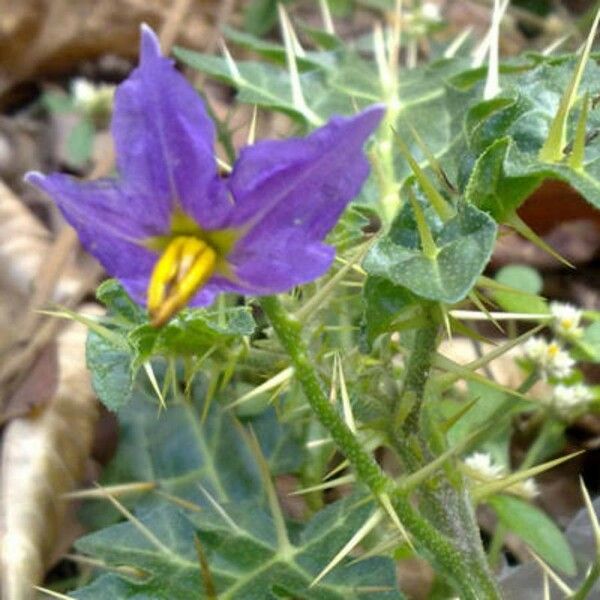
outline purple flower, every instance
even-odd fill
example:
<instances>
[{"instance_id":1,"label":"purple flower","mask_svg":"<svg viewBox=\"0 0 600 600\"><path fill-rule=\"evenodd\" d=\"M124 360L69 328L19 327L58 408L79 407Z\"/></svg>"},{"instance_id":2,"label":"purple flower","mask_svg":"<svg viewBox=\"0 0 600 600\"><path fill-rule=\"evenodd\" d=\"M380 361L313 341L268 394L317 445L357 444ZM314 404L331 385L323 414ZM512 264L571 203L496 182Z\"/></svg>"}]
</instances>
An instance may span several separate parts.
<instances>
[{"instance_id":1,"label":"purple flower","mask_svg":"<svg viewBox=\"0 0 600 600\"><path fill-rule=\"evenodd\" d=\"M229 177L219 177L214 154L215 130L196 91L161 53L156 35L147 27L142 27L140 64L116 90L112 125L119 177L81 182L63 174L29 173L25 179L52 196L68 222L76 229L84 247L101 262L109 274L119 279L132 298L148 307L153 324L159 327L185 305L208 306L219 292L264 295L281 292L319 277L330 267L335 250L322 242L350 200L357 195L370 169L361 148L382 117L383 108L374 106L353 117L335 117L307 137L275 141L262 141L242 149Z\"/></svg>"}]
</instances>

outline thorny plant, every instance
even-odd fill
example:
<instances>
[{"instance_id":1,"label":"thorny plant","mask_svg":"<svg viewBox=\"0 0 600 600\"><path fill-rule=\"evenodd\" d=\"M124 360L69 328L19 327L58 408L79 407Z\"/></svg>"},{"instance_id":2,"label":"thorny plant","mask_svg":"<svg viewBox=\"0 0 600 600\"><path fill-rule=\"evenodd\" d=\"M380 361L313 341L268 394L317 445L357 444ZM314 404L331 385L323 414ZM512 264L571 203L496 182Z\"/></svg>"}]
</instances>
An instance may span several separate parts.
<instances>
[{"instance_id":1,"label":"thorny plant","mask_svg":"<svg viewBox=\"0 0 600 600\"><path fill-rule=\"evenodd\" d=\"M398 5L387 29L379 27L355 44L341 41L323 0L324 30L303 29L315 49L305 50L285 10L279 9L283 46L229 28L223 33L231 42L252 49L261 60L236 62L223 42L221 58L177 48L177 59L237 89L239 102L255 106L247 146L236 155L228 122L209 119L210 106L161 53L153 31L143 27L139 67L115 91L112 127L117 153L117 177L84 183L60 174L29 174L27 179L53 198L86 247L118 281L105 282L97 292L109 314L89 319L88 362L98 396L119 415L123 431L118 453L102 487L76 496L108 499L127 522L110 525L118 513L96 509L96 531L78 540L76 559L100 567L101 575L71 593L77 598L165 597L248 598L401 598L392 562L417 555L430 562L437 578L431 598L500 599L496 569L507 530L519 534L560 589L574 599L587 596L600 572L599 559L569 587L553 570L575 577L576 560L562 532L531 501L537 492L533 477L570 457L549 460L562 448L565 428L572 419L598 406L598 390L586 385L577 363L600 361L599 313L548 303L523 282L523 267L495 279L483 275L503 223L562 260L518 217L517 208L546 178L566 181L594 207L600 207L600 146L593 140L600 116L593 99L600 93L600 74L590 52L598 17L579 56L531 54L498 64L498 29L505 5L495 4L489 35L469 54L464 35L426 66L415 65L419 41L433 21L424 11L402 15ZM438 352L441 339L455 335L483 341L471 322L483 319L516 332L465 366ZM283 140L254 141L258 108L287 114L301 135ZM535 438L523 463L513 472L508 463L509 426L516 415L525 416ZM516 390L486 376L480 370L516 347L524 378ZM272 478L293 473L304 501L296 522L281 508ZM487 502L500 519L488 549L484 549L473 508ZM349 484L353 491L327 505L327 492ZM226 156L216 160L215 139ZM597 519L586 493L597 538ZM376 459L385 448L385 468ZM541 381L543 392L530 392Z\"/></svg>"}]
</instances>

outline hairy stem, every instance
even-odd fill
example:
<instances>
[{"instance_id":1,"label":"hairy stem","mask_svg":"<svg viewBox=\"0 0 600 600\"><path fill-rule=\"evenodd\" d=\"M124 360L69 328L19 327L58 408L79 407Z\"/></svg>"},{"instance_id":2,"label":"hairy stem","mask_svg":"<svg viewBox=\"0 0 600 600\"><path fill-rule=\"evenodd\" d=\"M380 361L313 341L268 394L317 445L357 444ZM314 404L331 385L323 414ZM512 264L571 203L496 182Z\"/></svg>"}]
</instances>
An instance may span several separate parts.
<instances>
[{"instance_id":1,"label":"hairy stem","mask_svg":"<svg viewBox=\"0 0 600 600\"><path fill-rule=\"evenodd\" d=\"M434 419L428 419L429 412L424 404L432 359L437 347L438 329L434 314L429 313L426 325L415 332L407 365L402 390L394 408L393 428L389 433L391 445L399 454L409 472L414 473L427 464L445 450L445 439L437 430ZM455 541L454 546L458 547L474 573L483 580L493 580L482 544L470 497L461 473L449 462L445 468L445 476L439 476L424 484L420 489L422 509L432 522L446 535Z\"/></svg>"},{"instance_id":2,"label":"hairy stem","mask_svg":"<svg viewBox=\"0 0 600 600\"><path fill-rule=\"evenodd\" d=\"M335 443L354 467L358 479L368 487L376 499L380 499L383 494L389 494L392 499L393 506L405 528L413 537L417 545L448 580L455 586L463 600L495 600L500 598L495 582L487 570L482 570L454 546L453 542L436 530L413 506L406 494L394 493L395 485L392 479L386 475L328 400L323 384L309 356L308 350L302 336L301 323L287 312L278 297L270 296L261 298L261 305L285 351L289 354L297 378L309 403L318 419L329 432Z\"/></svg>"}]
</instances>

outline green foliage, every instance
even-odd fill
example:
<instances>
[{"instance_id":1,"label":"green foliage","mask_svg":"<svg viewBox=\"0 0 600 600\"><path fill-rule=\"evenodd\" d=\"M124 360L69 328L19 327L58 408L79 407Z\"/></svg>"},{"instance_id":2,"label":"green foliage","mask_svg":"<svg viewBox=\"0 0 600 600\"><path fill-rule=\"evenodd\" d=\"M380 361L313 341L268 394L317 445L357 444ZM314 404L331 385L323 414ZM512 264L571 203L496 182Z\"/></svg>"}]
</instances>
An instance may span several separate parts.
<instances>
[{"instance_id":1,"label":"green foliage","mask_svg":"<svg viewBox=\"0 0 600 600\"><path fill-rule=\"evenodd\" d=\"M460 204L456 216L444 224L429 211L429 224L438 253L433 259L426 256L420 247L415 219L411 209L406 205L392 225L389 233L377 242L365 260L364 266L369 274L382 277L396 285L404 286L413 293L429 300L455 303L466 296L487 264L496 238L496 224L487 214L470 205Z\"/></svg>"},{"instance_id":2,"label":"green foliage","mask_svg":"<svg viewBox=\"0 0 600 600\"><path fill-rule=\"evenodd\" d=\"M332 34L304 27L303 32L317 47L297 54L297 81L284 45L257 37L275 25L277 2L255 0L246 7L245 31L224 28L228 43L251 51L257 59L241 61L179 49L174 54L186 64L234 88L239 102L288 115L297 131L304 132L336 113L348 114L375 102L387 103L388 117L368 148L373 167L369 180L329 237L343 263L377 230L377 238L364 260L329 289L327 280L301 287L280 305L271 297L272 316L283 310L277 327L266 309L256 311L259 328L249 307L220 302L216 309L185 310L160 330L149 326L146 313L114 282L103 283L97 295L109 312L88 340L87 357L95 390L105 404L119 413L122 441L102 483L153 482L156 490L123 500L139 520L114 524L116 513L103 514L105 526L78 541L77 548L112 567L131 568L100 575L74 595L79 598L214 598L213 587L220 598L400 599L393 564L386 556L343 561L315 586L309 586L379 506L372 497L396 485L373 458L374 448L390 443L389 453L408 476L428 467L428 460L458 446L489 451L501 464L508 464L511 418L519 413L547 419L539 406L522 399L532 378L516 393L468 369L437 361L435 352L411 347L414 331L428 326L434 350L439 336L435 319L470 297L489 261L501 223L511 223L520 205L546 178L566 181L594 206L600 207L600 146L594 139L600 115L592 104L586 121L579 118L586 104L577 99L567 121L567 144L564 161L544 162L539 156L576 61L573 57L522 56L501 67L499 95L483 100L486 68L473 69L466 58L438 59L385 80L375 62L373 35L350 45ZM460 474L450 458L410 499L396 499L400 521L438 570L445 593L472 598L496 596L471 591L494 588ZM551 565L572 574L574 558L561 532L540 510L513 496L496 495L488 499L501 522ZM319 491L307 493L302 522L287 521L273 495L268 476L293 474L299 487L321 484L331 470L334 438L354 470L330 475L359 479L372 486L370 497L359 481L352 494L323 507L328 499ZM506 312L548 313L537 272L515 264L498 272L491 298ZM294 376L243 413L242 423L223 407L289 367ZM398 543L397 524L387 516L359 545L363 550L385 546L384 556ZM600 361L599 323L595 321L573 345L586 360ZM590 63L583 75L580 93L595 99L600 93L600 67ZM578 124L589 139L581 168L569 159ZM465 392L443 386L445 368L469 381ZM227 119L220 126L220 137L233 147ZM158 379L158 393L140 366L150 367ZM448 209L449 216L426 200L433 195ZM405 335L375 342L379 335L406 330ZM354 2L336 2L340 10L352 10ZM450 420L442 432L439 407ZM393 2L364 2L393 10ZM160 408L156 395L167 396L167 409ZM256 435L267 469L250 437ZM459 579L454 569L467 566L467 575ZM301 324L280 307L302 316ZM308 411L307 399L322 421Z\"/></svg>"},{"instance_id":3,"label":"green foliage","mask_svg":"<svg viewBox=\"0 0 600 600\"><path fill-rule=\"evenodd\" d=\"M500 307L509 312L524 313L534 313L543 314L548 312L547 302L538 295L542 290L542 279L538 272L532 268L525 265L509 265L499 270L495 278L497 282L509 288L514 288L515 292L504 290L498 290L494 292L494 298Z\"/></svg>"},{"instance_id":4,"label":"green foliage","mask_svg":"<svg viewBox=\"0 0 600 600\"><path fill-rule=\"evenodd\" d=\"M538 555L552 566L561 570L568 575L573 575L576 569L573 554L565 537L552 520L536 507L512 496L498 495L489 499L490 504L494 509L501 523L521 537Z\"/></svg>"},{"instance_id":5,"label":"green foliage","mask_svg":"<svg viewBox=\"0 0 600 600\"><path fill-rule=\"evenodd\" d=\"M118 283L112 280L102 284L98 289L98 298L109 310L108 326L111 332L110 338L96 332L90 333L87 344L87 362L92 374L92 382L97 395L109 409L114 410L129 402L138 369L153 358L197 357L219 349L253 333L256 325L248 307L236 307L213 310L196 309L183 311L167 325L159 329L152 327L147 321L145 312L130 299Z\"/></svg>"},{"instance_id":6,"label":"green foliage","mask_svg":"<svg viewBox=\"0 0 600 600\"><path fill-rule=\"evenodd\" d=\"M141 578L114 574L103 574L73 595L78 598L137 597L160 598L208 597L206 576L202 574L194 541L196 536L207 559L211 578L221 598L265 598L269 592L274 598L284 593L303 598L363 598L400 599L390 559L376 557L353 564L346 560L319 584L309 589L310 584L375 509L364 497L352 496L327 507L302 527L295 524L287 531L277 509L268 510L265 498L265 483L258 468L256 453L243 426L215 401L203 421L201 416L206 410L203 385L197 384L190 401L181 399L157 415L158 406L141 390L136 391L134 400L120 411L121 441L117 454L106 474L104 483L133 482L155 482L156 489L135 500L134 511L141 525L131 522L117 523L82 538L77 543L77 549L110 565L140 570ZM298 427L280 425L272 410L249 422L272 473L288 473L299 468Z\"/></svg>"}]
</instances>

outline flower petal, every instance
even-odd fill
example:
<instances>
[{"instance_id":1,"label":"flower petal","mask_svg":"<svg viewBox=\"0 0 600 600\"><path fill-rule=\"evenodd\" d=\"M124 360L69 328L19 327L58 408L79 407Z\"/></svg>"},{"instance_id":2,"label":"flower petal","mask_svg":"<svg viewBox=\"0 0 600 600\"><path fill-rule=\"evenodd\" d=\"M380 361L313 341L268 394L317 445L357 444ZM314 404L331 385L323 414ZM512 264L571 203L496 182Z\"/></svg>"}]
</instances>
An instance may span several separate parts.
<instances>
[{"instance_id":1,"label":"flower petal","mask_svg":"<svg viewBox=\"0 0 600 600\"><path fill-rule=\"evenodd\" d=\"M358 193L368 174L369 166L362 150L365 141L378 125L384 113L383 107L374 106L353 117L334 117L325 125L304 138L293 138L281 141L261 141L242 150L228 184L235 203L227 225L237 227L250 225L250 230L244 239L247 244L256 239L265 242L273 235L282 235L291 238L300 232L308 239L322 240L335 224L345 207Z\"/></svg>"},{"instance_id":2,"label":"flower petal","mask_svg":"<svg viewBox=\"0 0 600 600\"><path fill-rule=\"evenodd\" d=\"M142 32L140 64L116 90L112 125L117 157L117 166L126 186L134 192L141 192L145 195L152 194L154 202L162 205L171 213L176 204L206 228L214 228L220 207L213 205L220 200L223 210L227 204L225 195L217 191L215 200L214 188L221 186L216 171L214 151L215 130L207 115L200 97L194 89L174 67L172 61L162 56L157 38L148 26L142 26Z\"/></svg>"},{"instance_id":3,"label":"flower petal","mask_svg":"<svg viewBox=\"0 0 600 600\"><path fill-rule=\"evenodd\" d=\"M139 303L145 303L148 283L150 275L158 255L138 243L147 237L160 233L161 220L151 209L139 212L139 205L123 191L117 180L107 179L90 182L80 182L66 175L56 174L47 176L33 172L26 175L26 180L51 196L58 206L65 218L76 230L83 246L89 253L96 257L110 275L119 278L130 295Z\"/></svg>"},{"instance_id":4,"label":"flower petal","mask_svg":"<svg viewBox=\"0 0 600 600\"><path fill-rule=\"evenodd\" d=\"M335 224L345 207L358 193L370 169L362 150L364 142L377 126L383 114L382 107L373 107L352 118L336 117L306 138L281 141L265 141L243 149L228 184L235 202L226 226L245 229L246 233L236 244L227 258L242 286L257 293L276 293L316 278L328 270L335 252L321 241Z\"/></svg>"},{"instance_id":5,"label":"flower petal","mask_svg":"<svg viewBox=\"0 0 600 600\"><path fill-rule=\"evenodd\" d=\"M335 249L323 243L300 238L289 240L279 236L261 247L256 245L248 248L244 253L229 263L234 273L234 278L221 281L214 279L222 291L253 295L263 295L284 292L298 285L312 281L320 276L328 270L335 256Z\"/></svg>"}]
</instances>

